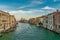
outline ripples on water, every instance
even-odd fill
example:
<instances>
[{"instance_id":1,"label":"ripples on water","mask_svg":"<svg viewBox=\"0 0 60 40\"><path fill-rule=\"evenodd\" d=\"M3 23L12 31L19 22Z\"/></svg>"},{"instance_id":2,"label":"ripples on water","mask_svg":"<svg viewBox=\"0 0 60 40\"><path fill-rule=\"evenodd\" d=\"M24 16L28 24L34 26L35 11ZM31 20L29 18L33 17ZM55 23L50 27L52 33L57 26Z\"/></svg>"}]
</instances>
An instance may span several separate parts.
<instances>
[{"instance_id":1,"label":"ripples on water","mask_svg":"<svg viewBox=\"0 0 60 40\"><path fill-rule=\"evenodd\" d=\"M5 35L4 34L4 38L6 38L9 40L60 40L60 35L57 34L48 30L41 28L35 27L34 25L30 25L26 23L19 23L17 28L14 32L10 34L10 33ZM0 38L1 39L3 40L3 38ZM7 37L5 36L7 35ZM13 35L12 36L12 34L13 34Z\"/></svg>"}]
</instances>

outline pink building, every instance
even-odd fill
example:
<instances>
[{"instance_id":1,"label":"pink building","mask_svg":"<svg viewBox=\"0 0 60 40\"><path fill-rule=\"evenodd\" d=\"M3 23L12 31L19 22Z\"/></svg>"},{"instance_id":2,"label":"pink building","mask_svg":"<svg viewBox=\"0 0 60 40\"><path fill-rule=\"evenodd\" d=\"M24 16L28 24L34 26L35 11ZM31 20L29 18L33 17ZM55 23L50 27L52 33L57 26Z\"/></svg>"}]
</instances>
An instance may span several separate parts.
<instances>
[{"instance_id":1,"label":"pink building","mask_svg":"<svg viewBox=\"0 0 60 40\"><path fill-rule=\"evenodd\" d=\"M60 33L60 11L56 10L58 11L54 12L54 29L55 31Z\"/></svg>"}]
</instances>

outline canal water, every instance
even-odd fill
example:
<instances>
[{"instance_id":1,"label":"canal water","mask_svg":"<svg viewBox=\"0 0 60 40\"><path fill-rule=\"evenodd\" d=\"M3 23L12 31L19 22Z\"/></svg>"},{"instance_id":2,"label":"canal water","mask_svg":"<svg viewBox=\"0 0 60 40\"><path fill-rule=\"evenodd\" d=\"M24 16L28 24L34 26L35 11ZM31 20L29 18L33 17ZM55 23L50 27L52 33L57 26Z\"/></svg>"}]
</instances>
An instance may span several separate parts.
<instances>
[{"instance_id":1,"label":"canal water","mask_svg":"<svg viewBox=\"0 0 60 40\"><path fill-rule=\"evenodd\" d=\"M60 35L59 35L55 33L50 31L43 28L40 28L33 25L30 25L26 23L18 23L18 26L14 32L5 33L1 38L0 36L0 40L60 40Z\"/></svg>"}]
</instances>

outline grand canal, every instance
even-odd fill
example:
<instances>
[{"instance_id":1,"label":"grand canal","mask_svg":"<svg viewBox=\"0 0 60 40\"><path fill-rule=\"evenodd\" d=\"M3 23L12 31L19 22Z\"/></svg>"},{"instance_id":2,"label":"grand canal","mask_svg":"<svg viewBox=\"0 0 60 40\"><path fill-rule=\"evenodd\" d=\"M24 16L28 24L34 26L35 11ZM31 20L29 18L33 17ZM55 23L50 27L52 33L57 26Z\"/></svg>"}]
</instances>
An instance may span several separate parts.
<instances>
[{"instance_id":1,"label":"grand canal","mask_svg":"<svg viewBox=\"0 0 60 40\"><path fill-rule=\"evenodd\" d=\"M34 26L35 25L30 25L26 23L18 23L18 26L14 32L6 33L1 37L0 36L0 40L60 40L60 35L57 34L48 30Z\"/></svg>"}]
</instances>

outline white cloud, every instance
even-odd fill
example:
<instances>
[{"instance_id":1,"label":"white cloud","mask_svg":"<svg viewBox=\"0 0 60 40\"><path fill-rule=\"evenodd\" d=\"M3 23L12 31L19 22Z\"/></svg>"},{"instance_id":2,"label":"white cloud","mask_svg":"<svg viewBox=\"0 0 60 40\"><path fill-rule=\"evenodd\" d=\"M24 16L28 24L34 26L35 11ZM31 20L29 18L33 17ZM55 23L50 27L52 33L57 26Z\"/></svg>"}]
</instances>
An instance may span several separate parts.
<instances>
[{"instance_id":1,"label":"white cloud","mask_svg":"<svg viewBox=\"0 0 60 40\"><path fill-rule=\"evenodd\" d=\"M27 5L24 5L19 7L18 9L23 9L24 8L34 6L31 4Z\"/></svg>"},{"instance_id":2,"label":"white cloud","mask_svg":"<svg viewBox=\"0 0 60 40\"><path fill-rule=\"evenodd\" d=\"M14 11L10 11L10 13L17 14L15 13L23 14L32 13L32 11L28 11L20 10L16 10Z\"/></svg>"},{"instance_id":3,"label":"white cloud","mask_svg":"<svg viewBox=\"0 0 60 40\"><path fill-rule=\"evenodd\" d=\"M44 14L48 13L52 11L46 11L39 9L36 9L32 10L27 10L29 11L21 10L17 10L9 11L10 14L15 16L16 18L16 20L20 20L21 17L29 19L30 18L37 17L42 15L46 15ZM6 10L5 12L7 12Z\"/></svg>"},{"instance_id":4,"label":"white cloud","mask_svg":"<svg viewBox=\"0 0 60 40\"><path fill-rule=\"evenodd\" d=\"M25 18L29 18L27 19L34 17L39 16L35 14L37 13L38 15L38 13L43 12L45 11L41 10L37 10L39 9L35 10L27 10L29 11L22 10L18 10L8 11L10 14L15 16L18 21L21 17ZM5 12L7 12L6 10Z\"/></svg>"},{"instance_id":5,"label":"white cloud","mask_svg":"<svg viewBox=\"0 0 60 40\"><path fill-rule=\"evenodd\" d=\"M43 2L35 0L33 0L30 4L21 6L19 7L20 9L28 7L32 7L43 3Z\"/></svg>"},{"instance_id":6,"label":"white cloud","mask_svg":"<svg viewBox=\"0 0 60 40\"><path fill-rule=\"evenodd\" d=\"M30 10L26 11L22 10L16 10L14 11L9 11L9 13L15 14L19 13L20 14L29 14L39 12L45 12L42 10Z\"/></svg>"},{"instance_id":7,"label":"white cloud","mask_svg":"<svg viewBox=\"0 0 60 40\"><path fill-rule=\"evenodd\" d=\"M48 6L43 7L45 8L41 8L44 9L50 10L54 10L56 9Z\"/></svg>"},{"instance_id":8,"label":"white cloud","mask_svg":"<svg viewBox=\"0 0 60 40\"><path fill-rule=\"evenodd\" d=\"M30 10L35 13L38 12L45 12L42 10Z\"/></svg>"}]
</instances>

